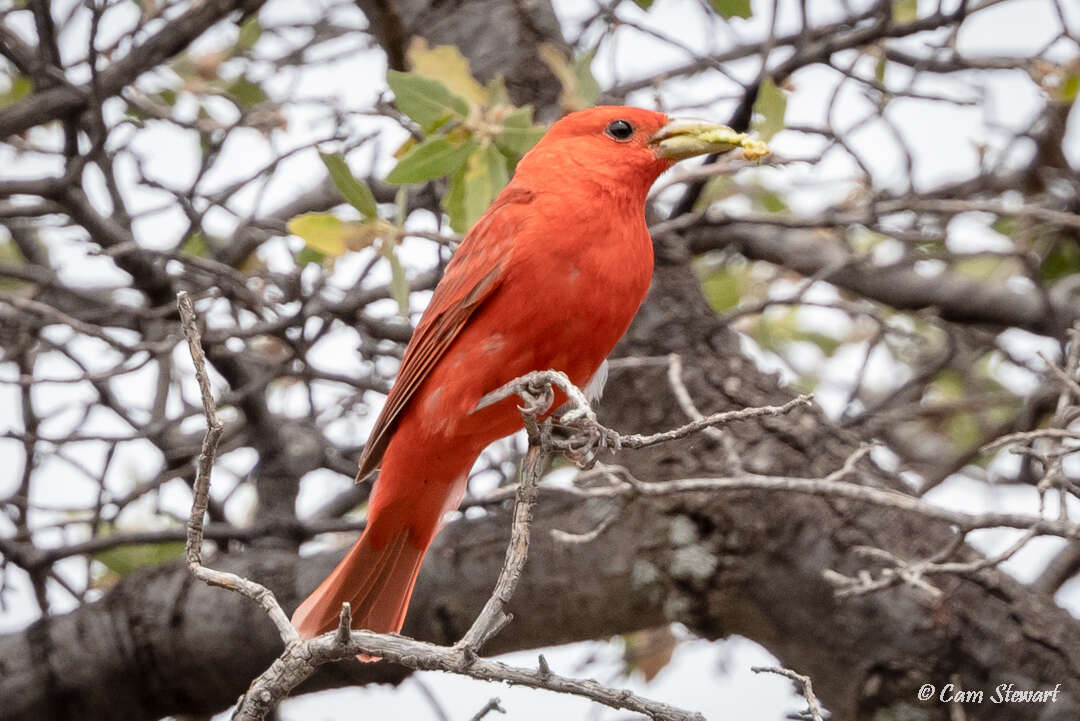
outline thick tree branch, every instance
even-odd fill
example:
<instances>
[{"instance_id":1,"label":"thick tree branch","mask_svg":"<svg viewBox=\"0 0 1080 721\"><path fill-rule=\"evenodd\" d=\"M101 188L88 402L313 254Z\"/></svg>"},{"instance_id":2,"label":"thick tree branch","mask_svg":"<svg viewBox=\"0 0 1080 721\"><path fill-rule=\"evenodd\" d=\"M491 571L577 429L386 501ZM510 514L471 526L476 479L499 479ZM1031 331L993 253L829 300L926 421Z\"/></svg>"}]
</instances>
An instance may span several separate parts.
<instances>
[{"instance_id":1,"label":"thick tree branch","mask_svg":"<svg viewBox=\"0 0 1080 721\"><path fill-rule=\"evenodd\" d=\"M806 229L793 229L775 225L724 221L715 225L703 221L686 231L685 236L694 252L733 247L748 258L779 264L809 277L817 276L846 290L901 310L935 309L946 320L1004 327L1015 326L1040 334L1057 334L1080 318L1080 307L1071 301L1051 299L1052 308L1046 308L1046 298L1037 293L1015 291L1004 285L977 281L949 271L929 275L918 272L908 265L882 265L850 255L829 235Z\"/></svg>"}]
</instances>

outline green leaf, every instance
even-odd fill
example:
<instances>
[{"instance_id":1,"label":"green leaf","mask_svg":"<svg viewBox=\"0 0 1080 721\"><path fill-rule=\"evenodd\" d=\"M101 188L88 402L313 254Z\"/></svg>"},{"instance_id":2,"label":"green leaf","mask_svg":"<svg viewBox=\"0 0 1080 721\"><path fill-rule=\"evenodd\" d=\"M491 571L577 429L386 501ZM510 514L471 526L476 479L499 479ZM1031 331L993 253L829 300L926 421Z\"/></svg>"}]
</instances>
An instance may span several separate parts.
<instances>
[{"instance_id":1,"label":"green leaf","mask_svg":"<svg viewBox=\"0 0 1080 721\"><path fill-rule=\"evenodd\" d=\"M793 339L812 343L818 347L826 357L832 357L841 346L842 342L835 338L824 333L813 331L798 331L793 334Z\"/></svg>"},{"instance_id":2,"label":"green leaf","mask_svg":"<svg viewBox=\"0 0 1080 721\"><path fill-rule=\"evenodd\" d=\"M990 226L992 230L1011 239L1018 227L1015 216L999 216Z\"/></svg>"},{"instance_id":3,"label":"green leaf","mask_svg":"<svg viewBox=\"0 0 1080 721\"><path fill-rule=\"evenodd\" d=\"M94 555L94 559L105 565L113 573L122 577L141 567L157 565L177 560L183 557L185 550L185 543L177 541L157 544L140 544L121 546L100 552Z\"/></svg>"},{"instance_id":4,"label":"green leaf","mask_svg":"<svg viewBox=\"0 0 1080 721\"><path fill-rule=\"evenodd\" d=\"M694 205L694 212L706 210L712 203L724 200L742 191L728 175L715 175L708 180Z\"/></svg>"},{"instance_id":5,"label":"green leaf","mask_svg":"<svg viewBox=\"0 0 1080 721\"><path fill-rule=\"evenodd\" d=\"M1068 75L1065 81L1062 85L1062 91L1061 96L1063 101L1071 103L1075 100L1080 92L1080 74L1073 73Z\"/></svg>"},{"instance_id":6,"label":"green leaf","mask_svg":"<svg viewBox=\"0 0 1080 721\"><path fill-rule=\"evenodd\" d=\"M467 162L450 176L448 188L442 199L442 206L449 216L451 228L458 232L465 232L459 229L468 229L465 205L465 198L466 184L464 178L468 168Z\"/></svg>"},{"instance_id":7,"label":"green leaf","mask_svg":"<svg viewBox=\"0 0 1080 721\"><path fill-rule=\"evenodd\" d=\"M304 239L308 247L331 258L339 257L349 250L357 250L371 245L376 236L376 225L371 222L357 223L343 221L330 213L307 213L292 218L287 225L289 232Z\"/></svg>"},{"instance_id":8,"label":"green leaf","mask_svg":"<svg viewBox=\"0 0 1080 721\"><path fill-rule=\"evenodd\" d=\"M653 0L633 0L633 2L647 12L651 8L653 4Z\"/></svg>"},{"instance_id":9,"label":"green leaf","mask_svg":"<svg viewBox=\"0 0 1080 721\"><path fill-rule=\"evenodd\" d=\"M467 191L469 196L473 197L472 204L476 211L475 215L477 219L482 215L509 181L509 174L505 157L494 145L490 145L475 154L470 161L466 175Z\"/></svg>"},{"instance_id":10,"label":"green leaf","mask_svg":"<svg viewBox=\"0 0 1080 721\"><path fill-rule=\"evenodd\" d=\"M289 232L304 239L307 246L327 256L338 257L346 253L347 247L344 236L343 223L339 218L327 213L308 213L292 218L287 225Z\"/></svg>"},{"instance_id":11,"label":"green leaf","mask_svg":"<svg viewBox=\"0 0 1080 721\"><path fill-rule=\"evenodd\" d=\"M25 264L26 260L17 244L10 237L3 237L0 241L0 262L4 262L13 265L21 266Z\"/></svg>"},{"instance_id":12,"label":"green leaf","mask_svg":"<svg viewBox=\"0 0 1080 721\"><path fill-rule=\"evenodd\" d=\"M407 184L424 182L450 174L459 168L475 147L475 142L470 140L457 144L444 136L434 136L411 148L400 160L397 165L385 179L392 184Z\"/></svg>"},{"instance_id":13,"label":"green leaf","mask_svg":"<svg viewBox=\"0 0 1080 721\"><path fill-rule=\"evenodd\" d=\"M391 295L398 305L399 313L402 317L407 318L409 311L409 302L410 290L404 268L396 254L395 245L392 241L384 239L382 243L382 250L390 265L391 271Z\"/></svg>"},{"instance_id":14,"label":"green leaf","mask_svg":"<svg viewBox=\"0 0 1080 721\"><path fill-rule=\"evenodd\" d=\"M389 262L391 273L391 296L397 302L399 315L407 319L409 311L409 302L410 290L404 268L396 253L395 244L401 233L409 214L408 203L408 193L406 188L400 187L395 195L396 219L396 225L392 226L392 233L383 236L381 247L382 252Z\"/></svg>"},{"instance_id":15,"label":"green leaf","mask_svg":"<svg viewBox=\"0 0 1080 721\"><path fill-rule=\"evenodd\" d=\"M236 43L236 49L240 51L246 51L252 49L261 35L262 30L258 20L257 15L251 15L242 25Z\"/></svg>"},{"instance_id":16,"label":"green leaf","mask_svg":"<svg viewBox=\"0 0 1080 721\"><path fill-rule=\"evenodd\" d=\"M547 64L562 86L560 102L564 108L571 111L584 109L593 105L599 97L600 88L591 71L591 63L595 55L595 50L581 55L569 62L561 49L549 43L543 43L537 47L541 60Z\"/></svg>"},{"instance_id":17,"label":"green leaf","mask_svg":"<svg viewBox=\"0 0 1080 721\"><path fill-rule=\"evenodd\" d=\"M247 110L254 106L267 100L268 96L261 86L247 78L246 76L241 76L227 85L225 91L237 104L242 109Z\"/></svg>"},{"instance_id":18,"label":"green leaf","mask_svg":"<svg viewBox=\"0 0 1080 721\"><path fill-rule=\"evenodd\" d=\"M22 266L26 264L26 260L18 246L14 241L9 238L0 239L0 263L3 263L15 266ZM26 285L24 281L14 278L0 276L0 288L5 290L17 288Z\"/></svg>"},{"instance_id":19,"label":"green leaf","mask_svg":"<svg viewBox=\"0 0 1080 721\"><path fill-rule=\"evenodd\" d=\"M980 444L982 439L979 423L975 415L969 412L963 412L950 416L944 423L945 432L956 447L961 450L968 450Z\"/></svg>"},{"instance_id":20,"label":"green leaf","mask_svg":"<svg viewBox=\"0 0 1080 721\"><path fill-rule=\"evenodd\" d=\"M195 231L184 240L180 247L179 252L183 255L194 257L200 257L204 258L209 257L209 248L204 234L200 231Z\"/></svg>"},{"instance_id":21,"label":"green leaf","mask_svg":"<svg viewBox=\"0 0 1080 721\"><path fill-rule=\"evenodd\" d=\"M320 152L319 155L327 169L332 181L344 199L364 216L369 219L374 219L378 217L377 205L374 196L366 182L355 177L350 170L342 154L325 154Z\"/></svg>"},{"instance_id":22,"label":"green leaf","mask_svg":"<svg viewBox=\"0 0 1080 721\"><path fill-rule=\"evenodd\" d=\"M527 105L516 110L505 118L503 122L502 130L495 139L495 143L503 152L512 157L517 158L523 155L534 146L546 131L545 127L532 122L532 107Z\"/></svg>"},{"instance_id":23,"label":"green leaf","mask_svg":"<svg viewBox=\"0 0 1080 721\"><path fill-rule=\"evenodd\" d=\"M125 113L126 115L139 121L146 121L150 116L138 107L129 103L125 103ZM2 107L2 103L0 103L0 107Z\"/></svg>"},{"instance_id":24,"label":"green leaf","mask_svg":"<svg viewBox=\"0 0 1080 721\"><path fill-rule=\"evenodd\" d=\"M33 91L33 83L31 79L25 76L19 75L8 78L9 86L5 92L0 93L0 109L7 107L14 104Z\"/></svg>"},{"instance_id":25,"label":"green leaf","mask_svg":"<svg viewBox=\"0 0 1080 721\"><path fill-rule=\"evenodd\" d=\"M473 76L468 61L454 45L441 45L429 48L426 41L420 36L414 36L407 51L407 59L413 73L442 83L450 93L476 105L483 104L487 98L487 91Z\"/></svg>"},{"instance_id":26,"label":"green leaf","mask_svg":"<svg viewBox=\"0 0 1080 721\"><path fill-rule=\"evenodd\" d=\"M856 225L851 227L847 233L847 241L854 249L860 253L867 253L880 244L889 240L888 236L873 231L862 225Z\"/></svg>"},{"instance_id":27,"label":"green leaf","mask_svg":"<svg viewBox=\"0 0 1080 721\"><path fill-rule=\"evenodd\" d=\"M754 120L752 125L762 141L767 142L777 133L785 127L784 120L786 109L787 100L783 91L775 85L771 77L767 77L762 80L753 108Z\"/></svg>"},{"instance_id":28,"label":"green leaf","mask_svg":"<svg viewBox=\"0 0 1080 721\"><path fill-rule=\"evenodd\" d=\"M408 200L408 192L406 188L400 186L395 195L395 221L397 229L402 229L409 215Z\"/></svg>"},{"instance_id":29,"label":"green leaf","mask_svg":"<svg viewBox=\"0 0 1080 721\"><path fill-rule=\"evenodd\" d=\"M512 102L509 96L504 77L502 73L497 73L488 84L486 90L487 94L486 99L486 104L489 108L493 108L503 106L512 106Z\"/></svg>"},{"instance_id":30,"label":"green leaf","mask_svg":"<svg viewBox=\"0 0 1080 721\"><path fill-rule=\"evenodd\" d=\"M963 377L956 369L946 368L939 372L929 388L930 392L934 400L952 401L959 400L965 397L967 390Z\"/></svg>"},{"instance_id":31,"label":"green leaf","mask_svg":"<svg viewBox=\"0 0 1080 721\"><path fill-rule=\"evenodd\" d=\"M1073 72L1065 73L1064 72L1059 84L1052 93L1052 96L1055 101L1068 105L1073 103L1080 92L1080 74Z\"/></svg>"},{"instance_id":32,"label":"green leaf","mask_svg":"<svg viewBox=\"0 0 1080 721\"><path fill-rule=\"evenodd\" d=\"M311 263L322 265L326 263L328 256L306 245L296 254L295 258L297 265L302 268Z\"/></svg>"},{"instance_id":33,"label":"green leaf","mask_svg":"<svg viewBox=\"0 0 1080 721\"><path fill-rule=\"evenodd\" d=\"M387 81L395 96L395 101L399 109L419 124L425 133L430 133L451 119L464 120L469 112L468 102L463 98L454 94L440 81L424 77L414 73L408 73L391 70L387 72Z\"/></svg>"},{"instance_id":34,"label":"green leaf","mask_svg":"<svg viewBox=\"0 0 1080 721\"><path fill-rule=\"evenodd\" d=\"M779 309L774 313L763 314L758 318L753 331L753 338L761 347L769 350L778 351L785 345L791 342L794 333L797 329L796 309L790 308Z\"/></svg>"},{"instance_id":35,"label":"green leaf","mask_svg":"<svg viewBox=\"0 0 1080 721\"><path fill-rule=\"evenodd\" d=\"M601 89L591 70L591 65L596 53L595 49L589 52L576 56L571 64L576 82L576 94L587 107L595 104L600 95Z\"/></svg>"},{"instance_id":36,"label":"green leaf","mask_svg":"<svg viewBox=\"0 0 1080 721\"><path fill-rule=\"evenodd\" d=\"M451 190L447 195L445 206L450 218L452 228L458 232L465 232L480 218L497 195L507 183L509 179L505 158L494 145L488 145L474 151L460 171L453 177Z\"/></svg>"},{"instance_id":37,"label":"green leaf","mask_svg":"<svg viewBox=\"0 0 1080 721\"><path fill-rule=\"evenodd\" d=\"M918 0L893 0L891 8L891 14L893 22L900 24L910 23L916 19L918 15Z\"/></svg>"},{"instance_id":38,"label":"green leaf","mask_svg":"<svg viewBox=\"0 0 1080 721\"><path fill-rule=\"evenodd\" d=\"M721 267L702 281L702 290L711 307L717 312L724 312L736 306L744 292L747 279L745 269L733 270L727 267Z\"/></svg>"},{"instance_id":39,"label":"green leaf","mask_svg":"<svg viewBox=\"0 0 1080 721\"><path fill-rule=\"evenodd\" d=\"M751 5L751 0L710 0L711 5L716 12L726 19L734 17L749 18L754 14Z\"/></svg>"},{"instance_id":40,"label":"green leaf","mask_svg":"<svg viewBox=\"0 0 1080 721\"><path fill-rule=\"evenodd\" d=\"M1042 264L1041 273L1044 280L1048 282L1055 282L1067 276L1080 273L1080 247L1074 242L1060 238L1053 245Z\"/></svg>"},{"instance_id":41,"label":"green leaf","mask_svg":"<svg viewBox=\"0 0 1080 721\"><path fill-rule=\"evenodd\" d=\"M780 213L789 210L788 206L782 197L777 193L764 189L760 189L757 193L756 199L764 212L771 213Z\"/></svg>"},{"instance_id":42,"label":"green leaf","mask_svg":"<svg viewBox=\"0 0 1080 721\"><path fill-rule=\"evenodd\" d=\"M884 85L888 61L883 52L875 64L875 80L880 85Z\"/></svg>"},{"instance_id":43,"label":"green leaf","mask_svg":"<svg viewBox=\"0 0 1080 721\"><path fill-rule=\"evenodd\" d=\"M1018 261L997 255L991 254L987 255L974 255L956 260L952 264L953 270L962 275L982 280L989 280L998 276L1004 280L1003 276L1007 277L1015 272L1020 270Z\"/></svg>"}]
</instances>

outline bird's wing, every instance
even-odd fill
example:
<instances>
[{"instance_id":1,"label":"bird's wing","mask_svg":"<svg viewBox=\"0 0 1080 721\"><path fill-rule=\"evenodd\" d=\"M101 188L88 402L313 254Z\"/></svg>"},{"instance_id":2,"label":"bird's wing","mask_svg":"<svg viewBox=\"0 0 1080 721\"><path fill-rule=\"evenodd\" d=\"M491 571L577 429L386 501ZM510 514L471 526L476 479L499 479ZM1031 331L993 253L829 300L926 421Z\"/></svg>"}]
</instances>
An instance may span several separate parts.
<instances>
[{"instance_id":1,"label":"bird's wing","mask_svg":"<svg viewBox=\"0 0 1080 721\"><path fill-rule=\"evenodd\" d=\"M502 282L517 231L528 216L528 206L534 193L524 189L507 189L472 228L448 265L407 347L396 379L361 456L357 482L362 480L378 466L399 420L412 398L474 312Z\"/></svg>"}]
</instances>

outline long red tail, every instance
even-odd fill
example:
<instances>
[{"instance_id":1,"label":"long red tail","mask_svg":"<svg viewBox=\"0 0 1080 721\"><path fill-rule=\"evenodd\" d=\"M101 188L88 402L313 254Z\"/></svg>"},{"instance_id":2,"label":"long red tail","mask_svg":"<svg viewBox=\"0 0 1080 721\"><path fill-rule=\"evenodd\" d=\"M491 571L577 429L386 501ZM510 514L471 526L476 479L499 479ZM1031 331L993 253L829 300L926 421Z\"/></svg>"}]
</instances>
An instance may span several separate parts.
<instances>
[{"instance_id":1,"label":"long red tail","mask_svg":"<svg viewBox=\"0 0 1080 721\"><path fill-rule=\"evenodd\" d=\"M400 528L389 540L378 547L372 539L382 535L374 530L377 520L373 520L345 557L324 581L297 609L292 617L292 622L303 638L310 638L337 628L342 602L350 602L354 627L382 633L400 631L425 550L416 547L410 539L408 528Z\"/></svg>"},{"instance_id":2,"label":"long red tail","mask_svg":"<svg viewBox=\"0 0 1080 721\"><path fill-rule=\"evenodd\" d=\"M354 629L365 629L380 633L395 633L400 631L424 555L447 512L457 508L466 486L468 472L480 450L478 443L451 442L443 438L437 444L425 436L423 425L406 418L396 430L394 440L383 456L381 470L368 505L368 523L363 533L341 562L293 614L292 622L303 638L310 638L337 628L342 602L350 602Z\"/></svg>"}]
</instances>

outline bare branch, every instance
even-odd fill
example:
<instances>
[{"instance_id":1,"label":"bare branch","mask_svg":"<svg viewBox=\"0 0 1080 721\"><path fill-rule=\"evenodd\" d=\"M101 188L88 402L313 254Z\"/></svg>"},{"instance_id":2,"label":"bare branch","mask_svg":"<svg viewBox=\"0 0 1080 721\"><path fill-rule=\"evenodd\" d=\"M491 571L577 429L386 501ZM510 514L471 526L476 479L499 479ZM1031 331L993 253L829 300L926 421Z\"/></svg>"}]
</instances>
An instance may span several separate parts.
<instances>
[{"instance_id":1,"label":"bare branch","mask_svg":"<svg viewBox=\"0 0 1080 721\"><path fill-rule=\"evenodd\" d=\"M808 707L803 716L811 721L823 721L823 711L819 702L814 693L811 680L808 676L803 675L786 668L766 667L750 667L754 673L768 673L780 675L790 679L794 682L797 691L805 697Z\"/></svg>"},{"instance_id":2,"label":"bare branch","mask_svg":"<svg viewBox=\"0 0 1080 721\"><path fill-rule=\"evenodd\" d=\"M603 487L578 489L574 492L584 497L661 496L684 493L717 492L756 490L781 493L795 493L852 500L914 513L927 519L955 525L963 531L999 527L1023 529L1039 535L1051 535L1071 539L1080 539L1080 524L1058 519L1050 519L1024 514L989 512L976 514L950 510L898 491L861 485L840 479L854 472L854 464L870 450L869 445L851 455L844 467L824 477L814 478L764 475L746 472L739 476L715 478L688 478L657 483L647 483L624 477L617 479L617 483Z\"/></svg>"},{"instance_id":3,"label":"bare branch","mask_svg":"<svg viewBox=\"0 0 1080 721\"><path fill-rule=\"evenodd\" d=\"M705 721L701 714L687 712L666 704L646 699L628 691L612 689L593 680L572 679L555 674L549 669L526 669L478 657L463 648L443 647L394 635L382 635L364 631L352 631L349 642L343 646L336 643L334 632L291 646L252 686L234 717L234 721L252 721L263 718L276 701L297 685L319 665L351 658L359 654L373 656L417 670L435 670L460 674L476 679L517 685L579 696L612 708L629 710L659 721Z\"/></svg>"},{"instance_id":4,"label":"bare branch","mask_svg":"<svg viewBox=\"0 0 1080 721\"><path fill-rule=\"evenodd\" d=\"M510 542L507 547L507 555L494 591L475 621L456 646L474 653L478 652L490 638L512 620L512 615L505 611L519 580L528 554L530 528L544 456L539 442L534 442L530 447L521 465L520 480L516 494Z\"/></svg>"},{"instance_id":5,"label":"bare branch","mask_svg":"<svg viewBox=\"0 0 1080 721\"><path fill-rule=\"evenodd\" d=\"M253 600L263 608L274 623L287 647L299 640L299 635L269 589L259 584L231 573L216 571L202 565L201 550L203 535L203 520L209 500L209 484L217 448L223 429L217 414L209 379L196 316L190 297L186 292L179 292L177 299L184 334L187 339L200 389L207 425L207 429L200 454L186 544L186 553L188 564L194 576L205 583L237 592Z\"/></svg>"}]
</instances>

